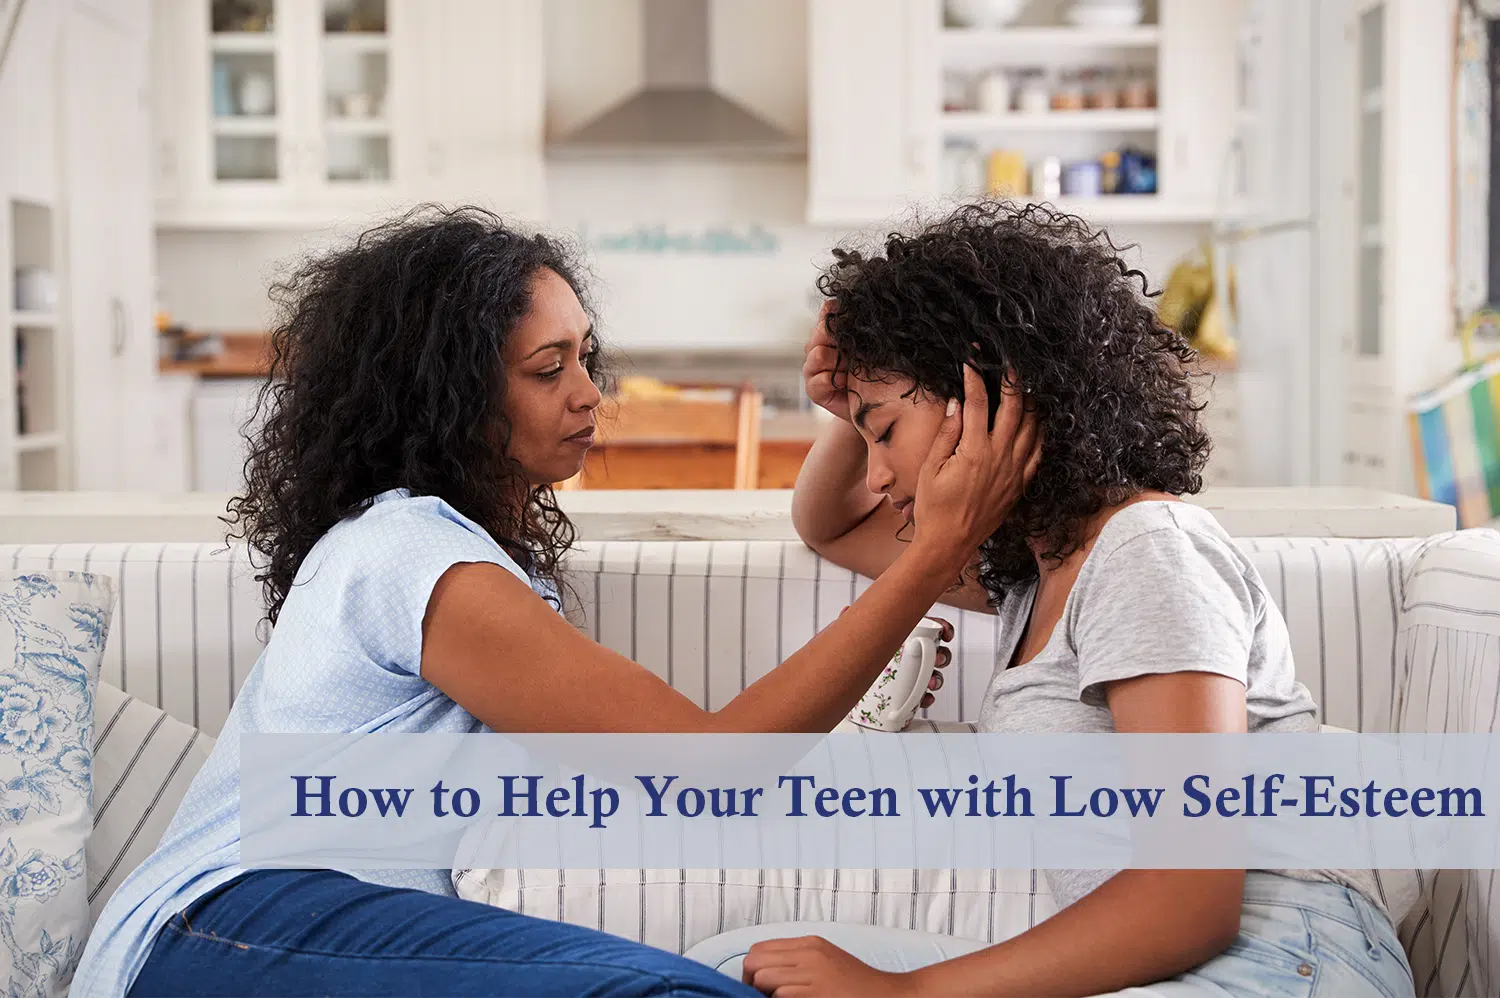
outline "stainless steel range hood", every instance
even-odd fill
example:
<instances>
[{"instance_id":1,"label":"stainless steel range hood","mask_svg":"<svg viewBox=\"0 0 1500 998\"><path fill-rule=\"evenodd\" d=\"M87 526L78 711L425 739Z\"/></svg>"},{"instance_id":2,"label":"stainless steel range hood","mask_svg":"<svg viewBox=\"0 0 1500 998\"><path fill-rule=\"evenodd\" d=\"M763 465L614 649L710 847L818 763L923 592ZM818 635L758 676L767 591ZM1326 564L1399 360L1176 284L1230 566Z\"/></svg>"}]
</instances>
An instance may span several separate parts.
<instances>
[{"instance_id":1,"label":"stainless steel range hood","mask_svg":"<svg viewBox=\"0 0 1500 998\"><path fill-rule=\"evenodd\" d=\"M711 77L708 0L643 0L644 88L574 130L548 143L548 155L564 158L652 158L671 157L763 159L797 158L805 155L805 145L714 89Z\"/></svg>"}]
</instances>

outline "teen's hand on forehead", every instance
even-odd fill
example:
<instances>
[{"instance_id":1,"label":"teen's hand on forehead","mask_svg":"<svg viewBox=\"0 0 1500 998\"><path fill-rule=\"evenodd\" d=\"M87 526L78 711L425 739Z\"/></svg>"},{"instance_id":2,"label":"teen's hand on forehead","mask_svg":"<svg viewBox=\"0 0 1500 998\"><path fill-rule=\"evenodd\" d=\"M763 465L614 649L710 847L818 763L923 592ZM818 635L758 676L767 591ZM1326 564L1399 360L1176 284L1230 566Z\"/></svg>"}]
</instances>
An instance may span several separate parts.
<instances>
[{"instance_id":1,"label":"teen's hand on forehead","mask_svg":"<svg viewBox=\"0 0 1500 998\"><path fill-rule=\"evenodd\" d=\"M1001 385L1002 397L992 429L988 426L988 392L976 368L964 365L964 400L961 406L954 399L919 475L914 513L918 539L965 545L966 549L975 548L996 531L1019 500L1040 461L1041 448L1035 412L1026 410L1020 386L1010 378Z\"/></svg>"},{"instance_id":2,"label":"teen's hand on forehead","mask_svg":"<svg viewBox=\"0 0 1500 998\"><path fill-rule=\"evenodd\" d=\"M836 303L830 300L824 302L816 322L804 349L805 356L803 374L805 391L811 401L842 420L849 422L851 415L846 373L840 370L838 354L826 327L828 314L836 310Z\"/></svg>"}]
</instances>

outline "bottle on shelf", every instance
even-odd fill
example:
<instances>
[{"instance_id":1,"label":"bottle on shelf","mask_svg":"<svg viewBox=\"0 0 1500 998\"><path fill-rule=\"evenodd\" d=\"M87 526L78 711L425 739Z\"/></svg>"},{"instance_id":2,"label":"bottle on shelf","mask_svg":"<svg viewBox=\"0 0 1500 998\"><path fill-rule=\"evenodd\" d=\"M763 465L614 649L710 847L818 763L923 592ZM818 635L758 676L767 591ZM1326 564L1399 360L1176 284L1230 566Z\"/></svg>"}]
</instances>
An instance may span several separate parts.
<instances>
[{"instance_id":1,"label":"bottle on shelf","mask_svg":"<svg viewBox=\"0 0 1500 998\"><path fill-rule=\"evenodd\" d=\"M1026 158L1022 152L1014 150L994 150L988 155L987 192L991 197L1025 197L1029 192Z\"/></svg>"},{"instance_id":2,"label":"bottle on shelf","mask_svg":"<svg viewBox=\"0 0 1500 998\"><path fill-rule=\"evenodd\" d=\"M1048 156L1037 162L1033 170L1030 196L1046 199L1054 199L1062 195L1062 161L1056 156Z\"/></svg>"},{"instance_id":3,"label":"bottle on shelf","mask_svg":"<svg viewBox=\"0 0 1500 998\"><path fill-rule=\"evenodd\" d=\"M1017 97L1017 108L1021 113L1035 114L1046 113L1050 110L1052 97L1045 69L1032 67L1023 70L1018 74Z\"/></svg>"}]
</instances>

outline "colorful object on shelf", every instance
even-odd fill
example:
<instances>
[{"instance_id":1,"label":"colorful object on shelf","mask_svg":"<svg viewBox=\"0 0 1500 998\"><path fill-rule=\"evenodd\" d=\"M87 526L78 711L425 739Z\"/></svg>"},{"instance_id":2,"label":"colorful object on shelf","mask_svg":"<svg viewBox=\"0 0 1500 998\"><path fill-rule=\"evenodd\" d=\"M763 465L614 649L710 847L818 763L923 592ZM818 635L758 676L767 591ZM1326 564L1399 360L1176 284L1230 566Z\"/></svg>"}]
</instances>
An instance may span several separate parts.
<instances>
[{"instance_id":1,"label":"colorful object on shelf","mask_svg":"<svg viewBox=\"0 0 1500 998\"><path fill-rule=\"evenodd\" d=\"M1440 388L1417 397L1408 404L1408 419L1412 438L1414 475L1420 496L1457 507L1459 527L1481 526L1500 516L1500 436L1497 432L1497 412L1500 408L1500 358L1495 359L1458 375Z\"/></svg>"},{"instance_id":2,"label":"colorful object on shelf","mask_svg":"<svg viewBox=\"0 0 1500 998\"><path fill-rule=\"evenodd\" d=\"M1414 397L1406 406L1412 445L1414 475L1420 496L1456 507L1460 527L1482 526L1500 517L1500 353L1472 363L1472 338L1477 326L1496 323L1500 316L1486 308L1471 315L1461 330L1466 362L1456 375L1437 388Z\"/></svg>"},{"instance_id":3,"label":"colorful object on shelf","mask_svg":"<svg viewBox=\"0 0 1500 998\"><path fill-rule=\"evenodd\" d=\"M1062 193L1066 196L1092 198L1100 196L1102 192L1102 181L1103 169L1100 162L1092 160L1069 162L1065 167L1062 176Z\"/></svg>"},{"instance_id":4,"label":"colorful object on shelf","mask_svg":"<svg viewBox=\"0 0 1500 998\"><path fill-rule=\"evenodd\" d=\"M1155 194L1157 190L1157 161L1155 155L1132 149L1121 150L1119 194Z\"/></svg>"},{"instance_id":5,"label":"colorful object on shelf","mask_svg":"<svg viewBox=\"0 0 1500 998\"><path fill-rule=\"evenodd\" d=\"M1029 192L1026 161L1023 153L1012 150L997 150L990 153L988 160L987 183L987 191L993 197L1026 196Z\"/></svg>"},{"instance_id":6,"label":"colorful object on shelf","mask_svg":"<svg viewBox=\"0 0 1500 998\"><path fill-rule=\"evenodd\" d=\"M1212 247L1205 243L1174 267L1158 301L1158 317L1162 324L1177 331L1205 358L1233 362L1237 355L1237 345L1229 332L1222 306L1215 291ZM1232 303L1236 292L1234 270L1229 268L1227 299Z\"/></svg>"}]
</instances>

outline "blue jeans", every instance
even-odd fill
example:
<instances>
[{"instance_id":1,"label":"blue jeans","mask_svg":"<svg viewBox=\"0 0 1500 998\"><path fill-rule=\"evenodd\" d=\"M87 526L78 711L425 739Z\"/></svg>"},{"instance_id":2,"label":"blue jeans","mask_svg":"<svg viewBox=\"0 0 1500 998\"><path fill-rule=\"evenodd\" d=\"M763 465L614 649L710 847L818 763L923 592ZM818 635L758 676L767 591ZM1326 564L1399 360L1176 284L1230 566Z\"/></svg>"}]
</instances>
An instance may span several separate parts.
<instances>
[{"instance_id":1,"label":"blue jeans","mask_svg":"<svg viewBox=\"0 0 1500 998\"><path fill-rule=\"evenodd\" d=\"M128 994L133 998L152 996L306 995L371 996L437 994L456 996L725 996L758 998L757 991L685 958L601 932L545 920L455 898L370 884L333 871L264 870L247 873L190 904L163 928Z\"/></svg>"},{"instance_id":2,"label":"blue jeans","mask_svg":"<svg viewBox=\"0 0 1500 998\"><path fill-rule=\"evenodd\" d=\"M1261 871L1247 872L1240 934L1222 954L1169 980L1112 993L1104 998L1253 998L1272 995L1291 998L1411 998L1414 990L1409 964L1389 920L1358 893L1330 883L1304 881ZM689 949L686 955L739 980L744 956L752 944L761 940L811 935L821 936L878 969L895 972L908 971L986 948L982 942L914 931L847 924L802 922L746 927L711 938Z\"/></svg>"}]
</instances>

